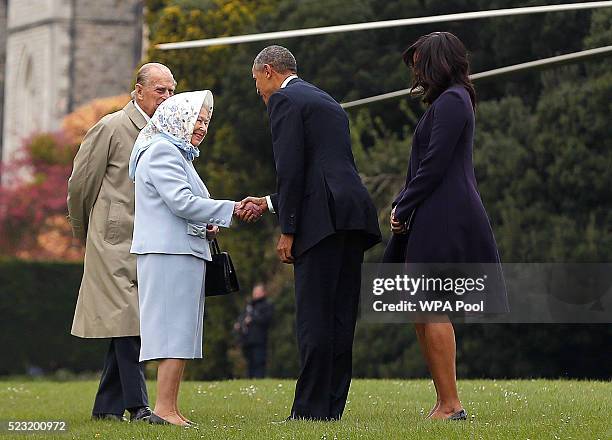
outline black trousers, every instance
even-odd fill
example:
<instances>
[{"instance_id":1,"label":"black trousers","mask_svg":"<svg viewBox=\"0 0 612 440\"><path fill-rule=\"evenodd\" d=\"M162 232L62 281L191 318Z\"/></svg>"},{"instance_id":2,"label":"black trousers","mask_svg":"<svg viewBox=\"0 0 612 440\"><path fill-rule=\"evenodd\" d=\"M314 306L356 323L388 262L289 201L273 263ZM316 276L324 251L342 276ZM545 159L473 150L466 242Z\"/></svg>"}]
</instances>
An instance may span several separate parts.
<instances>
[{"instance_id":1,"label":"black trousers","mask_svg":"<svg viewBox=\"0 0 612 440\"><path fill-rule=\"evenodd\" d=\"M148 398L144 374L143 364L139 362L140 342L140 336L118 337L110 339L110 345L105 360L98 391L95 400L92 414L110 414L123 415L126 409L133 409L144 406L148 406Z\"/></svg>"},{"instance_id":2,"label":"black trousers","mask_svg":"<svg viewBox=\"0 0 612 440\"><path fill-rule=\"evenodd\" d=\"M352 348L358 308L361 278L361 265L364 253L363 240L360 232L340 231L323 240L297 258L294 264L295 283L297 336L301 370L297 382L291 416L314 419L340 419L344 410L352 376Z\"/></svg>"},{"instance_id":3,"label":"black trousers","mask_svg":"<svg viewBox=\"0 0 612 440\"><path fill-rule=\"evenodd\" d=\"M265 344L251 344L243 347L243 353L247 362L248 370L248 378L264 378L266 373L267 348Z\"/></svg>"}]
</instances>

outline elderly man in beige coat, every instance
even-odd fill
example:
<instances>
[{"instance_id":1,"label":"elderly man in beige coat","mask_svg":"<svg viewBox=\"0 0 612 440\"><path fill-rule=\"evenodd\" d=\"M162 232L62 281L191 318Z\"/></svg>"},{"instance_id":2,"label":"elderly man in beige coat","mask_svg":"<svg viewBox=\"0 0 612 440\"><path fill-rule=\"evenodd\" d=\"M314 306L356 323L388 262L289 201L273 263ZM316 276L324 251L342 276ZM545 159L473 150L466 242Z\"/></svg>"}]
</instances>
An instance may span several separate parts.
<instances>
[{"instance_id":1,"label":"elderly man in beige coat","mask_svg":"<svg viewBox=\"0 0 612 440\"><path fill-rule=\"evenodd\" d=\"M92 413L94 419L124 420L123 413L128 409L131 420L146 420L151 415L142 365L139 361L140 341L138 301L135 255L130 254L134 215L134 185L128 176L128 163L135 140L157 108L164 100L173 95L176 83L170 70L162 64L148 63L140 68L131 100L123 109L104 117L88 131L74 160L73 171L68 183L68 205L69 217L75 237L84 240L86 246L83 277L78 298L71 334L84 338L110 338L110 343Z\"/></svg>"}]
</instances>

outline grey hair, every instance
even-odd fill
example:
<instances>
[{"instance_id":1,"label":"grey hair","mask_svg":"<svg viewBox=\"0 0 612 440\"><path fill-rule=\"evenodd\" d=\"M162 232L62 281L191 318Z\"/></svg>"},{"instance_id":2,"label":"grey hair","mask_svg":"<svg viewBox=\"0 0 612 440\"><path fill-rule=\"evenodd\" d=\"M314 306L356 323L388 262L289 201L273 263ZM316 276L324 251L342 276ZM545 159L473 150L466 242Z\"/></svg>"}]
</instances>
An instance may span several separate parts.
<instances>
[{"instance_id":1,"label":"grey hair","mask_svg":"<svg viewBox=\"0 0 612 440\"><path fill-rule=\"evenodd\" d=\"M253 65L256 70L261 70L264 64L269 64L277 73L285 73L290 72L296 74L297 72L297 62L294 56L287 48L277 45L273 45L265 48L256 56Z\"/></svg>"},{"instance_id":2,"label":"grey hair","mask_svg":"<svg viewBox=\"0 0 612 440\"><path fill-rule=\"evenodd\" d=\"M137 73L136 84L146 85L150 82L153 71L160 71L169 75L173 78L174 85L176 86L177 82L174 80L173 75L170 69L166 66L164 64L152 62L153 63L147 63L140 67ZM133 100L135 97L135 90L130 93Z\"/></svg>"},{"instance_id":3,"label":"grey hair","mask_svg":"<svg viewBox=\"0 0 612 440\"><path fill-rule=\"evenodd\" d=\"M203 104L202 106L208 110L209 118L212 118L214 100L212 92L208 90L207 89L205 95L204 99Z\"/></svg>"}]
</instances>

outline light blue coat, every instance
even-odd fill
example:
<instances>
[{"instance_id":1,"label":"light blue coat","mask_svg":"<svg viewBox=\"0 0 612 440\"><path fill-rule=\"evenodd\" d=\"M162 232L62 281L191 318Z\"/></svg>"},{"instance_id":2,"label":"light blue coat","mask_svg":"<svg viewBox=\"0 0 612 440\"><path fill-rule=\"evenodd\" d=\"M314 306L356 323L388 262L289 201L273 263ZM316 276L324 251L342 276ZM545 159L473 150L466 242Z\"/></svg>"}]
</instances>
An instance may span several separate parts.
<instances>
[{"instance_id":1,"label":"light blue coat","mask_svg":"<svg viewBox=\"0 0 612 440\"><path fill-rule=\"evenodd\" d=\"M212 200L206 187L192 164L177 147L165 140L160 140L152 145L140 155L135 172L135 214L133 240L130 253L139 254L187 254L210 261L211 254L206 234L206 224L229 227L231 223L235 202L227 200Z\"/></svg>"}]
</instances>

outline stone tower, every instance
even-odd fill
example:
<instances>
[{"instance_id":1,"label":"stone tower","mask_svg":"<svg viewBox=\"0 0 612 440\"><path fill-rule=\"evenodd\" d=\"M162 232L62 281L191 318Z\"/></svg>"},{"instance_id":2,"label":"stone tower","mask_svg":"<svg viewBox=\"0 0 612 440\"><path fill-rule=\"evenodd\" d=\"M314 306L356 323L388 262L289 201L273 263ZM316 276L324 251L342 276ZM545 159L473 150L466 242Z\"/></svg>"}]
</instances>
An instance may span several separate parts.
<instances>
[{"instance_id":1,"label":"stone tower","mask_svg":"<svg viewBox=\"0 0 612 440\"><path fill-rule=\"evenodd\" d=\"M2 142L2 160L7 160L18 150L24 139L36 132L50 131L59 128L62 118L77 107L93 99L130 92L135 69L141 60L143 43L142 20L143 0L0 0L0 65L4 73L0 78L4 83Z\"/></svg>"}]
</instances>

